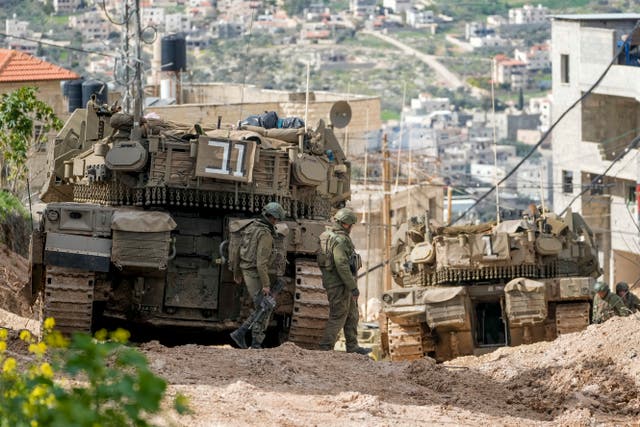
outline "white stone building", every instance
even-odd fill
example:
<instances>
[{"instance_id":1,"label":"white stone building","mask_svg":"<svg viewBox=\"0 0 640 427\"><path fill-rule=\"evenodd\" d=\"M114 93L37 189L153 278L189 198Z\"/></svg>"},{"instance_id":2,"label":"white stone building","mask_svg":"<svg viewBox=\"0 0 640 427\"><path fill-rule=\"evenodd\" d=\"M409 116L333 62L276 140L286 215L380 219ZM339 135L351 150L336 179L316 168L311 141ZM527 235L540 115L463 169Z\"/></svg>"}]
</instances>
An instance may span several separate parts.
<instances>
[{"instance_id":1,"label":"white stone building","mask_svg":"<svg viewBox=\"0 0 640 427\"><path fill-rule=\"evenodd\" d=\"M552 134L554 193L554 210L559 213L566 208L582 213L596 235L605 279L610 286L621 280L633 283L640 277L640 242L638 224L638 191L636 186L640 179L640 156L637 147L620 157L632 140L640 134L640 67L627 65L615 58L617 41L628 35L640 19L640 13L621 14L556 15L552 17L552 42L553 118L557 119L600 78L609 64L614 62L597 87L560 122ZM631 36L632 43L637 44L639 33ZM595 179L603 173L603 179Z\"/></svg>"},{"instance_id":2,"label":"white stone building","mask_svg":"<svg viewBox=\"0 0 640 427\"><path fill-rule=\"evenodd\" d=\"M540 24L546 22L548 14L548 8L538 4L537 6L525 5L523 7L519 8L510 9L508 13L509 19L509 24L515 25L532 24Z\"/></svg>"},{"instance_id":3,"label":"white stone building","mask_svg":"<svg viewBox=\"0 0 640 427\"><path fill-rule=\"evenodd\" d=\"M81 32L85 38L106 40L112 28L112 27L108 20L106 19L101 11L90 11L77 15L69 16L69 26L75 30Z\"/></svg>"},{"instance_id":4,"label":"white stone building","mask_svg":"<svg viewBox=\"0 0 640 427\"><path fill-rule=\"evenodd\" d=\"M383 0L382 4L384 8L391 9L394 13L399 14L408 11L412 6L412 0Z\"/></svg>"}]
</instances>

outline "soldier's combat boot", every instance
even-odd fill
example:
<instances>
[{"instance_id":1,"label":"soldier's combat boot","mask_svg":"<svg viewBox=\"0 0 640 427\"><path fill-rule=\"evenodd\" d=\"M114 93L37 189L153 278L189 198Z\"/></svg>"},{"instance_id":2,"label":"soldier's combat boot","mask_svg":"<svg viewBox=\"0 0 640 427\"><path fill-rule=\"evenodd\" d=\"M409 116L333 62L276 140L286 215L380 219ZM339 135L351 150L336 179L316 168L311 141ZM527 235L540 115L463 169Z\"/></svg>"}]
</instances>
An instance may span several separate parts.
<instances>
[{"instance_id":1,"label":"soldier's combat boot","mask_svg":"<svg viewBox=\"0 0 640 427\"><path fill-rule=\"evenodd\" d=\"M230 336L239 348L243 349L247 349L249 347L246 343L245 337L246 335L247 329L243 327L241 327L230 333Z\"/></svg>"},{"instance_id":2,"label":"soldier's combat boot","mask_svg":"<svg viewBox=\"0 0 640 427\"><path fill-rule=\"evenodd\" d=\"M349 353L355 353L363 355L368 355L372 350L371 348L357 347L354 349L346 351Z\"/></svg>"}]
</instances>

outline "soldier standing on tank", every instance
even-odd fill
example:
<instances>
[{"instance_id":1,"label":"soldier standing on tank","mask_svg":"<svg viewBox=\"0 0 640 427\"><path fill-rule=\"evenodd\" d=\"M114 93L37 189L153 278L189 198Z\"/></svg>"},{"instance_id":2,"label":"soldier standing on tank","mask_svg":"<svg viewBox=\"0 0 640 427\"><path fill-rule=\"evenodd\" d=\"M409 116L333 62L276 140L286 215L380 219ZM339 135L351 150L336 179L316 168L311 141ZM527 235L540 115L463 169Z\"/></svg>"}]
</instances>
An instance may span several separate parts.
<instances>
[{"instance_id":1,"label":"soldier standing on tank","mask_svg":"<svg viewBox=\"0 0 640 427\"><path fill-rule=\"evenodd\" d=\"M633 313L637 312L640 308L640 299L634 294L629 291L629 285L625 282L620 282L616 284L616 293L622 300L625 306Z\"/></svg>"},{"instance_id":2,"label":"soldier standing on tank","mask_svg":"<svg viewBox=\"0 0 640 427\"><path fill-rule=\"evenodd\" d=\"M240 248L240 259L239 266L242 272L242 276L249 292L253 299L254 307L254 312L259 310L260 304L264 297L271 294L271 285L277 278L269 276L269 267L274 264L276 253L274 242L277 237L275 226L278 221L282 221L286 215L280 203L271 202L264 206L261 216L257 218L243 230ZM266 312L259 318L252 322L253 312L242 326L229 335L240 348L248 348L245 337L250 327L252 337L251 348L257 349L261 348L273 309Z\"/></svg>"},{"instance_id":3,"label":"soldier standing on tank","mask_svg":"<svg viewBox=\"0 0 640 427\"><path fill-rule=\"evenodd\" d=\"M355 277L360 263L352 241L349 234L357 219L355 214L351 209L341 208L334 216L334 224L325 231L320 237L321 247L318 257L318 262L322 275L323 286L326 290L330 309L329 318L319 345L321 350L333 350L340 329L344 331L347 352L366 355L372 350L360 347L357 340L357 329L359 317L357 301L359 294Z\"/></svg>"},{"instance_id":4,"label":"soldier standing on tank","mask_svg":"<svg viewBox=\"0 0 640 427\"><path fill-rule=\"evenodd\" d=\"M603 282L599 281L594 284L594 289L596 293L593 302L592 323L602 323L614 316L628 316L631 312L624 304L621 298L614 293L611 293L607 284Z\"/></svg>"}]
</instances>

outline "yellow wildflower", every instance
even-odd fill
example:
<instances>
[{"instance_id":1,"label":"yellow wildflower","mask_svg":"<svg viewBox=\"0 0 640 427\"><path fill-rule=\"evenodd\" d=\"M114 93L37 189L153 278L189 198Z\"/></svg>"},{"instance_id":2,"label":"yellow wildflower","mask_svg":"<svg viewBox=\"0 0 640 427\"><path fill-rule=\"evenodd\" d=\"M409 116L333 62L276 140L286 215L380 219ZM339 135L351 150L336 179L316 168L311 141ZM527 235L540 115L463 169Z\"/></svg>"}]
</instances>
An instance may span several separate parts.
<instances>
[{"instance_id":1,"label":"yellow wildflower","mask_svg":"<svg viewBox=\"0 0 640 427\"><path fill-rule=\"evenodd\" d=\"M35 420L31 420L31 424L30 422L31 427L38 427L39 425L37 421Z\"/></svg>"},{"instance_id":2,"label":"yellow wildflower","mask_svg":"<svg viewBox=\"0 0 640 427\"><path fill-rule=\"evenodd\" d=\"M106 341L106 340L108 336L108 332L105 328L98 330L95 334L95 338L99 341Z\"/></svg>"},{"instance_id":3,"label":"yellow wildflower","mask_svg":"<svg viewBox=\"0 0 640 427\"><path fill-rule=\"evenodd\" d=\"M28 350L28 351L37 355L40 356L44 355L46 353L47 347L45 343L43 342L38 342L40 343L30 344Z\"/></svg>"},{"instance_id":4,"label":"yellow wildflower","mask_svg":"<svg viewBox=\"0 0 640 427\"><path fill-rule=\"evenodd\" d=\"M53 331L45 337L45 341L50 347L57 348L64 348L68 346L69 342L67 338L58 331Z\"/></svg>"},{"instance_id":5,"label":"yellow wildflower","mask_svg":"<svg viewBox=\"0 0 640 427\"><path fill-rule=\"evenodd\" d=\"M46 395L46 389L41 385L36 385L32 390L29 396L29 402L32 404L36 403L41 398Z\"/></svg>"},{"instance_id":6,"label":"yellow wildflower","mask_svg":"<svg viewBox=\"0 0 640 427\"><path fill-rule=\"evenodd\" d=\"M15 371L16 365L16 361L14 358L10 357L8 358L7 358L3 364L3 369L2 367L3 372L7 373L11 373Z\"/></svg>"},{"instance_id":7,"label":"yellow wildflower","mask_svg":"<svg viewBox=\"0 0 640 427\"><path fill-rule=\"evenodd\" d=\"M7 339L8 335L8 330L4 328L0 328L0 340L4 341L5 340Z\"/></svg>"},{"instance_id":8,"label":"yellow wildflower","mask_svg":"<svg viewBox=\"0 0 640 427\"><path fill-rule=\"evenodd\" d=\"M126 330L121 328L118 328L110 334L112 340L116 342L122 343L126 343L128 340L130 336L130 332Z\"/></svg>"},{"instance_id":9,"label":"yellow wildflower","mask_svg":"<svg viewBox=\"0 0 640 427\"><path fill-rule=\"evenodd\" d=\"M55 395L53 394L49 394L45 400L45 404L49 407L53 407L56 401Z\"/></svg>"},{"instance_id":10,"label":"yellow wildflower","mask_svg":"<svg viewBox=\"0 0 640 427\"><path fill-rule=\"evenodd\" d=\"M47 378L52 378L54 373L52 368L50 364L46 362L45 362L40 365L40 371L43 376Z\"/></svg>"},{"instance_id":11,"label":"yellow wildflower","mask_svg":"<svg viewBox=\"0 0 640 427\"><path fill-rule=\"evenodd\" d=\"M7 345L6 347L6 342L4 341L0 341L0 353L4 353L6 351Z\"/></svg>"},{"instance_id":12,"label":"yellow wildflower","mask_svg":"<svg viewBox=\"0 0 640 427\"><path fill-rule=\"evenodd\" d=\"M54 318L50 317L48 318L46 318L44 322L44 329L48 331L52 330L55 326L55 322Z\"/></svg>"},{"instance_id":13,"label":"yellow wildflower","mask_svg":"<svg viewBox=\"0 0 640 427\"><path fill-rule=\"evenodd\" d=\"M31 339L31 333L27 330L22 330L19 335L19 338L24 341L30 341Z\"/></svg>"}]
</instances>

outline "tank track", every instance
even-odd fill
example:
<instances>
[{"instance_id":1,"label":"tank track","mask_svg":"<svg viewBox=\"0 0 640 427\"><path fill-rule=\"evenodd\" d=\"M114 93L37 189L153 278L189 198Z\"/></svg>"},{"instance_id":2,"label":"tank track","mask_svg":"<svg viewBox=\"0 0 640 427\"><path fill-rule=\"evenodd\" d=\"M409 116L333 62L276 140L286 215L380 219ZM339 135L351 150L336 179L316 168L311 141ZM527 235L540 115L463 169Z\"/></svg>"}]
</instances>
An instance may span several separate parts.
<instances>
[{"instance_id":1,"label":"tank track","mask_svg":"<svg viewBox=\"0 0 640 427\"><path fill-rule=\"evenodd\" d=\"M316 262L308 259L296 259L295 264L295 286L293 311L288 339L303 348L312 349L318 349L329 314L329 306L326 292L322 284L321 272Z\"/></svg>"},{"instance_id":2,"label":"tank track","mask_svg":"<svg viewBox=\"0 0 640 427\"><path fill-rule=\"evenodd\" d=\"M50 317L55 318L56 330L68 334L75 332L91 332L95 277L95 273L89 271L53 266L47 266L43 300L42 315L41 320Z\"/></svg>"},{"instance_id":3,"label":"tank track","mask_svg":"<svg viewBox=\"0 0 640 427\"><path fill-rule=\"evenodd\" d=\"M433 344L432 340L428 335L426 323L415 318L388 318L388 340L389 354L392 361L409 361L419 359L425 356L429 351L433 351Z\"/></svg>"},{"instance_id":4,"label":"tank track","mask_svg":"<svg viewBox=\"0 0 640 427\"><path fill-rule=\"evenodd\" d=\"M555 315L556 321L556 330L558 335L580 331L585 329L590 323L590 304L587 302L580 302L578 303L566 303L556 305L556 311Z\"/></svg>"}]
</instances>

